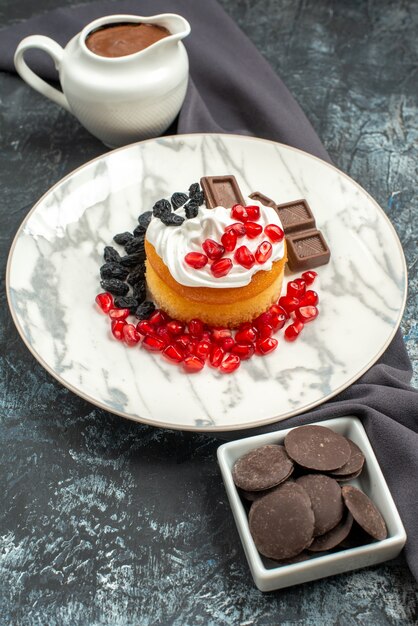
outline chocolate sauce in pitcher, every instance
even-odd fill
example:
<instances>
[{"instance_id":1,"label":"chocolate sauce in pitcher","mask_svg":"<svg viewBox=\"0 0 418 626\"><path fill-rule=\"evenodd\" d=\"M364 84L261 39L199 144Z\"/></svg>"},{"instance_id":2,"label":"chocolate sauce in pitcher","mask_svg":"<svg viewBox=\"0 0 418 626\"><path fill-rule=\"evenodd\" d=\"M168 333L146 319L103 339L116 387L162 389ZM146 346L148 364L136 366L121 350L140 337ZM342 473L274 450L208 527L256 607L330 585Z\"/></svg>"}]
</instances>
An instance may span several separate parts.
<instances>
[{"instance_id":1,"label":"chocolate sauce in pitcher","mask_svg":"<svg viewBox=\"0 0 418 626\"><path fill-rule=\"evenodd\" d=\"M107 57L120 57L129 55L140 51L148 47L171 34L166 28L158 25L145 23L123 23L108 25L91 32L86 39L86 44L87 48L97 55Z\"/></svg>"}]
</instances>

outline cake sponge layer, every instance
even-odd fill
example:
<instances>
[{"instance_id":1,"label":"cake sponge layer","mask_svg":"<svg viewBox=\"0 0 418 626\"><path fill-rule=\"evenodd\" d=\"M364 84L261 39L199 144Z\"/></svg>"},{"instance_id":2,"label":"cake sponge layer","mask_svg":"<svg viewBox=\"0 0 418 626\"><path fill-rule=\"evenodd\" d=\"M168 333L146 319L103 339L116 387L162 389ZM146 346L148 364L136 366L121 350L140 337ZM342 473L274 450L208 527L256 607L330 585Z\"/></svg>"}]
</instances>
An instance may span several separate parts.
<instances>
[{"instance_id":1,"label":"cake sponge layer","mask_svg":"<svg viewBox=\"0 0 418 626\"><path fill-rule=\"evenodd\" d=\"M154 269L149 260L146 260L146 280L154 301L158 307L174 318L186 322L194 318L198 318L208 325L235 328L241 323L250 321L266 310L269 306L279 298L282 286L284 270L284 263L281 264L281 271L275 274L274 280L264 290L249 297L232 302L222 303L213 303L191 300L183 296L162 280ZM222 292L222 289L213 291Z\"/></svg>"}]
</instances>

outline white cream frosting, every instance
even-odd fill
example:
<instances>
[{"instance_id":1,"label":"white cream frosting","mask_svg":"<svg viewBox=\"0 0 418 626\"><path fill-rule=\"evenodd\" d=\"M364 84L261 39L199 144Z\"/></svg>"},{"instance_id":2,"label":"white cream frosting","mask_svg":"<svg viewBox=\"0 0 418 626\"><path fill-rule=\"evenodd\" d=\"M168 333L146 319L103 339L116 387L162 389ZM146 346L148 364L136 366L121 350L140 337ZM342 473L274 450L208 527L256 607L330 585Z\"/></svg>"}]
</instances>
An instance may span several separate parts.
<instances>
[{"instance_id":1,"label":"white cream frosting","mask_svg":"<svg viewBox=\"0 0 418 626\"><path fill-rule=\"evenodd\" d=\"M154 247L157 253L161 257L174 279L180 284L191 287L228 288L236 288L248 285L256 272L271 270L273 262L282 259L284 255L284 241L272 244L272 255L269 260L262 265L256 264L248 270L233 261L234 251L225 253L224 257L232 259L233 265L229 273L221 278L216 278L210 271L210 261L204 268L196 269L188 265L184 259L186 254L190 252L197 252L204 253L201 246L206 239L212 239L219 243L226 227L238 221L231 217L231 209L219 206L211 210L201 205L197 217L190 219L186 219L181 226L165 226L159 218L153 218L148 227L146 235L148 240ZM282 225L277 213L273 208L264 206L260 203L247 197L245 205L257 205L260 209L260 216L257 222L264 227L269 224ZM246 236L238 238L236 248L245 244L253 254L262 241L270 241L263 231L257 238L251 239ZM180 208L175 212L184 217L184 208Z\"/></svg>"}]
</instances>

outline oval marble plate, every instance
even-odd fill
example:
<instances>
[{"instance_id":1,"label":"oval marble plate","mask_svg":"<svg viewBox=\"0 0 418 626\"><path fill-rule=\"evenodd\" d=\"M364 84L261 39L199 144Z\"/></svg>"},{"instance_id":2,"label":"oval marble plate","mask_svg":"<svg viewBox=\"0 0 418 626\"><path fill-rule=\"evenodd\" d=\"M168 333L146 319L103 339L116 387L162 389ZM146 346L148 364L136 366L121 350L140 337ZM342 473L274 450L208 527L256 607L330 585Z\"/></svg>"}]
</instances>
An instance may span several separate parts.
<instances>
[{"instance_id":1,"label":"oval marble plate","mask_svg":"<svg viewBox=\"0 0 418 626\"><path fill-rule=\"evenodd\" d=\"M149 140L114 151L96 159L65 177L38 201L18 231L10 253L7 272L7 294L14 321L26 345L42 365L65 386L96 405L130 419L164 427L205 431L243 429L283 419L316 406L350 385L378 359L391 340L402 316L406 292L406 271L403 253L394 229L375 201L349 177L322 161L296 149L264 140L239 136L198 134ZM203 175L235 174L245 195L257 189L280 203L306 197L331 248L331 263L318 269L319 279L314 288L320 293L320 315L314 323L307 325L297 342L290 344L279 338L278 350L267 357L250 359L233 375L222 375L208 367L197 375L187 375L158 356L137 348L128 348L110 337L108 319L96 311L93 298L100 291L98 273L104 246L111 244L114 233L135 228L138 213L149 210L157 199L186 189Z\"/></svg>"}]
</instances>

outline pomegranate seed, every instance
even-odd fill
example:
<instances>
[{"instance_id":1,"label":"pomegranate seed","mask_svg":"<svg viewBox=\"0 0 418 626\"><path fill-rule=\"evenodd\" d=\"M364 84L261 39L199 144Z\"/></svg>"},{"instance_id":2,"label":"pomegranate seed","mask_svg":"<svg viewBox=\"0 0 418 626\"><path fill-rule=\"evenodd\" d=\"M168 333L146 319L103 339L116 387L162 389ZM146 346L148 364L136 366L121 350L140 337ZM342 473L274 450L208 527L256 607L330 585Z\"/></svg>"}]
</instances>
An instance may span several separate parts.
<instances>
[{"instance_id":1,"label":"pomegranate seed","mask_svg":"<svg viewBox=\"0 0 418 626\"><path fill-rule=\"evenodd\" d=\"M196 345L194 349L194 354L203 360L204 360L208 357L210 352L211 346L210 342L204 340L200 340Z\"/></svg>"},{"instance_id":2,"label":"pomegranate seed","mask_svg":"<svg viewBox=\"0 0 418 626\"><path fill-rule=\"evenodd\" d=\"M273 334L273 330L274 330L273 326L269 324L264 324L259 328L259 332L258 339L261 340L271 336Z\"/></svg>"},{"instance_id":3,"label":"pomegranate seed","mask_svg":"<svg viewBox=\"0 0 418 626\"><path fill-rule=\"evenodd\" d=\"M285 311L289 314L293 311L300 305L299 300L298 298L292 296L286 295L287 296L282 296L279 300L279 306L280 306L285 309Z\"/></svg>"},{"instance_id":4,"label":"pomegranate seed","mask_svg":"<svg viewBox=\"0 0 418 626\"><path fill-rule=\"evenodd\" d=\"M212 337L214 342L218 343L222 343L223 340L232 336L231 332L229 329L223 328L215 328L213 329L212 330Z\"/></svg>"},{"instance_id":5,"label":"pomegranate seed","mask_svg":"<svg viewBox=\"0 0 418 626\"><path fill-rule=\"evenodd\" d=\"M236 222L226 227L225 232L230 233L228 232L232 232L235 233L238 238L245 236L246 233L244 224L240 222Z\"/></svg>"},{"instance_id":6,"label":"pomegranate seed","mask_svg":"<svg viewBox=\"0 0 418 626\"><path fill-rule=\"evenodd\" d=\"M308 271L304 272L303 272L301 276L305 281L307 283L305 284L309 286L314 283L316 276L317 278L317 274L315 271L311 270Z\"/></svg>"},{"instance_id":7,"label":"pomegranate seed","mask_svg":"<svg viewBox=\"0 0 418 626\"><path fill-rule=\"evenodd\" d=\"M191 336L187 334L182 335L176 339L176 345L178 345L182 350L186 351L188 348L191 342Z\"/></svg>"},{"instance_id":8,"label":"pomegranate seed","mask_svg":"<svg viewBox=\"0 0 418 626\"><path fill-rule=\"evenodd\" d=\"M257 333L256 329L251 326L249 327L245 327L238 330L235 336L235 341L239 343L252 343L257 337Z\"/></svg>"},{"instance_id":9,"label":"pomegranate seed","mask_svg":"<svg viewBox=\"0 0 418 626\"><path fill-rule=\"evenodd\" d=\"M167 315L162 311L158 309L148 318L148 322L153 326L158 326L169 321L169 319Z\"/></svg>"},{"instance_id":10,"label":"pomegranate seed","mask_svg":"<svg viewBox=\"0 0 418 626\"><path fill-rule=\"evenodd\" d=\"M166 326L159 326L156 331L156 335L160 337L165 343L166 345L171 343L172 339L172 337L168 330Z\"/></svg>"},{"instance_id":11,"label":"pomegranate seed","mask_svg":"<svg viewBox=\"0 0 418 626\"><path fill-rule=\"evenodd\" d=\"M303 306L295 310L294 314L296 319L303 323L307 323L314 320L318 315L318 310L316 306L310 305L306 305L308 306Z\"/></svg>"},{"instance_id":12,"label":"pomegranate seed","mask_svg":"<svg viewBox=\"0 0 418 626\"><path fill-rule=\"evenodd\" d=\"M250 205L245 207L246 211L247 211L248 217L251 220L258 220L260 216L260 208L256 205Z\"/></svg>"},{"instance_id":13,"label":"pomegranate seed","mask_svg":"<svg viewBox=\"0 0 418 626\"><path fill-rule=\"evenodd\" d=\"M228 337L224 338L221 344L221 347L227 352L229 352L235 344L235 342L233 338L231 337Z\"/></svg>"},{"instance_id":14,"label":"pomegranate seed","mask_svg":"<svg viewBox=\"0 0 418 626\"><path fill-rule=\"evenodd\" d=\"M318 293L312 290L307 290L301 300L300 305L301 306L314 305L314 306L318 304L319 300Z\"/></svg>"},{"instance_id":15,"label":"pomegranate seed","mask_svg":"<svg viewBox=\"0 0 418 626\"><path fill-rule=\"evenodd\" d=\"M211 239L206 239L202 244L203 249L209 259L214 261L220 259L223 255L225 251L224 246Z\"/></svg>"},{"instance_id":16,"label":"pomegranate seed","mask_svg":"<svg viewBox=\"0 0 418 626\"><path fill-rule=\"evenodd\" d=\"M233 265L231 259L227 258L223 258L214 262L211 267L211 271L214 276L218 278L227 275L231 269Z\"/></svg>"},{"instance_id":17,"label":"pomegranate seed","mask_svg":"<svg viewBox=\"0 0 418 626\"><path fill-rule=\"evenodd\" d=\"M306 284L304 280L305 279L298 278L293 281L289 282L287 286L287 295L294 296L300 299L305 293L306 291Z\"/></svg>"},{"instance_id":18,"label":"pomegranate seed","mask_svg":"<svg viewBox=\"0 0 418 626\"><path fill-rule=\"evenodd\" d=\"M274 243L280 242L283 240L284 236L284 231L278 225L274 224L268 224L264 229L264 231L268 238Z\"/></svg>"},{"instance_id":19,"label":"pomegranate seed","mask_svg":"<svg viewBox=\"0 0 418 626\"><path fill-rule=\"evenodd\" d=\"M248 221L244 224L247 237L251 239L258 237L261 233L263 229L261 225L254 222L253 222Z\"/></svg>"},{"instance_id":20,"label":"pomegranate seed","mask_svg":"<svg viewBox=\"0 0 418 626\"><path fill-rule=\"evenodd\" d=\"M200 339L202 337L204 330L204 325L202 321L196 318L191 320L188 323L188 328L189 332L192 337Z\"/></svg>"},{"instance_id":21,"label":"pomegranate seed","mask_svg":"<svg viewBox=\"0 0 418 626\"><path fill-rule=\"evenodd\" d=\"M184 323L177 320L172 320L165 325L167 329L171 334L176 336L180 335L184 333L185 325Z\"/></svg>"},{"instance_id":22,"label":"pomegranate seed","mask_svg":"<svg viewBox=\"0 0 418 626\"><path fill-rule=\"evenodd\" d=\"M212 334L210 330L205 330L202 335L202 340L209 341L207 342L212 343Z\"/></svg>"},{"instance_id":23,"label":"pomegranate seed","mask_svg":"<svg viewBox=\"0 0 418 626\"><path fill-rule=\"evenodd\" d=\"M231 350L231 353L239 356L241 360L247 360L253 356L255 349L254 344L242 343L235 343Z\"/></svg>"},{"instance_id":24,"label":"pomegranate seed","mask_svg":"<svg viewBox=\"0 0 418 626\"><path fill-rule=\"evenodd\" d=\"M295 341L300 333L304 326L304 324L300 321L298 320L291 324L285 329L284 334L286 340L290 342Z\"/></svg>"},{"instance_id":25,"label":"pomegranate seed","mask_svg":"<svg viewBox=\"0 0 418 626\"><path fill-rule=\"evenodd\" d=\"M246 269L250 269L255 264L255 260L254 256L247 247L248 246L243 245L236 249L234 256L234 260L240 265L246 268Z\"/></svg>"},{"instance_id":26,"label":"pomegranate seed","mask_svg":"<svg viewBox=\"0 0 418 626\"><path fill-rule=\"evenodd\" d=\"M189 355L184 358L183 363L183 369L188 373L194 373L199 371L203 369L204 365L204 363L201 359L194 355Z\"/></svg>"},{"instance_id":27,"label":"pomegranate seed","mask_svg":"<svg viewBox=\"0 0 418 626\"><path fill-rule=\"evenodd\" d=\"M225 352L222 347L221 347L217 345L213 345L211 349L211 351L209 359L210 364L214 367L219 367L225 355Z\"/></svg>"},{"instance_id":28,"label":"pomegranate seed","mask_svg":"<svg viewBox=\"0 0 418 626\"><path fill-rule=\"evenodd\" d=\"M235 230L229 230L224 233L221 238L221 242L225 250L225 251L230 252L234 250L236 246L237 240L237 236L236 232L233 231Z\"/></svg>"},{"instance_id":29,"label":"pomegranate seed","mask_svg":"<svg viewBox=\"0 0 418 626\"><path fill-rule=\"evenodd\" d=\"M109 316L112 320L125 319L127 318L130 313L130 310L126 308L121 308L123 309L110 309L109 312Z\"/></svg>"},{"instance_id":30,"label":"pomegranate seed","mask_svg":"<svg viewBox=\"0 0 418 626\"><path fill-rule=\"evenodd\" d=\"M104 313L108 313L113 306L114 306L113 299L112 295L108 292L104 292L99 294L95 297L95 301L100 308Z\"/></svg>"},{"instance_id":31,"label":"pomegranate seed","mask_svg":"<svg viewBox=\"0 0 418 626\"><path fill-rule=\"evenodd\" d=\"M202 253L196 252L190 252L185 255L184 259L187 264L192 267L196 269L201 269L206 265L208 261L208 257Z\"/></svg>"},{"instance_id":32,"label":"pomegranate seed","mask_svg":"<svg viewBox=\"0 0 418 626\"><path fill-rule=\"evenodd\" d=\"M166 345L165 341L159 337L154 336L150 335L146 335L148 336L145 336L142 342L143 347L150 351L160 351L164 349Z\"/></svg>"},{"instance_id":33,"label":"pomegranate seed","mask_svg":"<svg viewBox=\"0 0 418 626\"><path fill-rule=\"evenodd\" d=\"M272 337L268 337L261 340L256 341L256 350L257 354L261 355L265 355L270 353L275 350L278 344L278 340Z\"/></svg>"},{"instance_id":34,"label":"pomegranate seed","mask_svg":"<svg viewBox=\"0 0 418 626\"><path fill-rule=\"evenodd\" d=\"M231 212L231 216L232 218L240 221L240 222L244 222L248 220L249 218L247 211L245 207L239 204L237 204L232 207Z\"/></svg>"},{"instance_id":35,"label":"pomegranate seed","mask_svg":"<svg viewBox=\"0 0 418 626\"><path fill-rule=\"evenodd\" d=\"M255 258L258 264L262 264L266 262L272 255L272 247L271 243L267 241L263 241L258 247L255 253Z\"/></svg>"},{"instance_id":36,"label":"pomegranate seed","mask_svg":"<svg viewBox=\"0 0 418 626\"><path fill-rule=\"evenodd\" d=\"M285 324L288 317L284 312L280 312L282 313L272 313L271 324L274 330L275 331L280 330Z\"/></svg>"},{"instance_id":37,"label":"pomegranate seed","mask_svg":"<svg viewBox=\"0 0 418 626\"><path fill-rule=\"evenodd\" d=\"M136 345L139 341L140 339L140 335L133 324L125 324L123 328L123 338L126 344L130 346Z\"/></svg>"},{"instance_id":38,"label":"pomegranate seed","mask_svg":"<svg viewBox=\"0 0 418 626\"><path fill-rule=\"evenodd\" d=\"M285 309L277 304L273 304L269 309L269 311L271 314L275 314L279 315L282 314L286 316L287 319L289 317Z\"/></svg>"},{"instance_id":39,"label":"pomegranate seed","mask_svg":"<svg viewBox=\"0 0 418 626\"><path fill-rule=\"evenodd\" d=\"M111 331L113 335L116 339L121 341L123 338L123 329L126 324L127 323L123 320L113 320L111 324Z\"/></svg>"},{"instance_id":40,"label":"pomegranate seed","mask_svg":"<svg viewBox=\"0 0 418 626\"><path fill-rule=\"evenodd\" d=\"M240 366L241 360L239 356L234 354L229 354L224 357L222 362L219 367L220 371L224 373L231 373L237 369Z\"/></svg>"},{"instance_id":41,"label":"pomegranate seed","mask_svg":"<svg viewBox=\"0 0 418 626\"><path fill-rule=\"evenodd\" d=\"M186 350L186 354L189 355L195 355L195 351L196 347L200 340L196 338L191 338L191 340L188 345Z\"/></svg>"},{"instance_id":42,"label":"pomegranate seed","mask_svg":"<svg viewBox=\"0 0 418 626\"><path fill-rule=\"evenodd\" d=\"M152 326L151 325L148 320L142 320L137 324L136 329L140 334L145 335L155 335L156 329Z\"/></svg>"},{"instance_id":43,"label":"pomegranate seed","mask_svg":"<svg viewBox=\"0 0 418 626\"><path fill-rule=\"evenodd\" d=\"M269 311L261 314L256 318L253 321L253 325L259 330L261 329L264 324L271 324L272 315Z\"/></svg>"},{"instance_id":44,"label":"pomegranate seed","mask_svg":"<svg viewBox=\"0 0 418 626\"><path fill-rule=\"evenodd\" d=\"M170 361L177 362L175 363L179 363L184 360L184 355L180 348L176 345L170 344L163 350L163 355Z\"/></svg>"}]
</instances>

